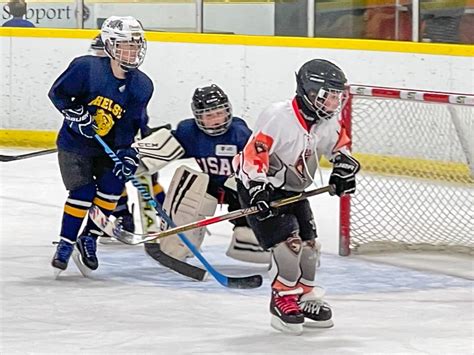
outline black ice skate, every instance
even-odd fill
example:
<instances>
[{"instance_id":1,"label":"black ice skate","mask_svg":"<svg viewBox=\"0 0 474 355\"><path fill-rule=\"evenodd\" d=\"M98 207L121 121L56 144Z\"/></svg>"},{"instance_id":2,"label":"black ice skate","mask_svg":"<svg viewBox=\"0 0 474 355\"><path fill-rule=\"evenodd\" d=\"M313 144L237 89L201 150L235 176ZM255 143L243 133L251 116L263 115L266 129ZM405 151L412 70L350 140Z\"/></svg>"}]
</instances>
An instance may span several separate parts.
<instances>
[{"instance_id":1,"label":"black ice skate","mask_svg":"<svg viewBox=\"0 0 474 355\"><path fill-rule=\"evenodd\" d=\"M55 269L56 278L63 271L67 269L68 262L73 251L75 243L65 238L61 238L57 246L56 252L54 256L52 261L52 265Z\"/></svg>"},{"instance_id":2,"label":"black ice skate","mask_svg":"<svg viewBox=\"0 0 474 355\"><path fill-rule=\"evenodd\" d=\"M302 334L303 330L304 317L298 304L299 295L302 293L302 289L298 287L298 289L286 291L282 291L272 290L272 296L270 306L270 311L272 315L271 326L276 329L285 333L296 335Z\"/></svg>"},{"instance_id":3,"label":"black ice skate","mask_svg":"<svg viewBox=\"0 0 474 355\"><path fill-rule=\"evenodd\" d=\"M334 324L332 320L332 312L330 307L328 303L325 302L321 299L324 294L318 295L314 290L309 293L302 295L298 303L303 314L305 319L304 325L305 327L320 328L331 328Z\"/></svg>"},{"instance_id":4,"label":"black ice skate","mask_svg":"<svg viewBox=\"0 0 474 355\"><path fill-rule=\"evenodd\" d=\"M98 269L98 260L96 254L96 239L90 236L80 236L77 240L76 246L78 250L73 253L73 259L82 274L87 277L94 270Z\"/></svg>"}]
</instances>

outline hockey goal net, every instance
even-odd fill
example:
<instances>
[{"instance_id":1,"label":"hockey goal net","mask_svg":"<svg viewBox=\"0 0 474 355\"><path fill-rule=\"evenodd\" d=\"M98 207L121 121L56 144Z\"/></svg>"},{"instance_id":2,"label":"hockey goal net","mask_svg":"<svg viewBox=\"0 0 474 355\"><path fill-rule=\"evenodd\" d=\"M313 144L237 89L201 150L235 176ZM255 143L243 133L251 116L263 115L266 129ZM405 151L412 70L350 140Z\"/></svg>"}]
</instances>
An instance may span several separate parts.
<instances>
[{"instance_id":1,"label":"hockey goal net","mask_svg":"<svg viewBox=\"0 0 474 355\"><path fill-rule=\"evenodd\" d=\"M340 255L403 249L423 249L461 252L473 254L474 216L473 206L474 178L474 95L467 95L359 86L351 86L349 100L343 111L342 118L352 137L352 152L361 162L362 168L357 180L357 191L353 196L341 198L340 219Z\"/></svg>"}]
</instances>

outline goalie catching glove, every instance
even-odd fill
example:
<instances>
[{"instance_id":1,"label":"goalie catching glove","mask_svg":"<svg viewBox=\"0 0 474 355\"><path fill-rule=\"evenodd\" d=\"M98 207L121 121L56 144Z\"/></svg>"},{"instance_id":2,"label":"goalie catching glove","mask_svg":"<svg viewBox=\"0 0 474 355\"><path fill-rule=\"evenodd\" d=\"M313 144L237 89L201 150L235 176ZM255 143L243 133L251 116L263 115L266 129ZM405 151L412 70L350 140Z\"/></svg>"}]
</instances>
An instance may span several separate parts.
<instances>
[{"instance_id":1,"label":"goalie catching glove","mask_svg":"<svg viewBox=\"0 0 474 355\"><path fill-rule=\"evenodd\" d=\"M63 116L64 114L64 119L69 128L75 132L87 138L92 139L96 133L96 126L92 117L88 110L84 106L80 105L73 108L66 109L62 110Z\"/></svg>"},{"instance_id":2,"label":"goalie catching glove","mask_svg":"<svg viewBox=\"0 0 474 355\"><path fill-rule=\"evenodd\" d=\"M138 152L135 148L127 148L125 149L119 149L116 154L120 161L120 162L114 164L113 172L120 180L125 181L129 178L134 175L137 169L139 163Z\"/></svg>"},{"instance_id":3,"label":"goalie catching glove","mask_svg":"<svg viewBox=\"0 0 474 355\"><path fill-rule=\"evenodd\" d=\"M164 126L158 128L156 131L150 130L151 134L142 140L136 142L131 146L139 150L141 162L137 175L149 174L150 175L157 172L169 163L180 158L185 153L184 149L168 128Z\"/></svg>"},{"instance_id":4,"label":"goalie catching glove","mask_svg":"<svg viewBox=\"0 0 474 355\"><path fill-rule=\"evenodd\" d=\"M333 160L333 169L329 181L329 185L333 185L335 189L335 195L341 196L347 194L351 194L355 192L356 188L356 182L355 175L360 169L360 163L353 157L343 153L339 153Z\"/></svg>"}]
</instances>

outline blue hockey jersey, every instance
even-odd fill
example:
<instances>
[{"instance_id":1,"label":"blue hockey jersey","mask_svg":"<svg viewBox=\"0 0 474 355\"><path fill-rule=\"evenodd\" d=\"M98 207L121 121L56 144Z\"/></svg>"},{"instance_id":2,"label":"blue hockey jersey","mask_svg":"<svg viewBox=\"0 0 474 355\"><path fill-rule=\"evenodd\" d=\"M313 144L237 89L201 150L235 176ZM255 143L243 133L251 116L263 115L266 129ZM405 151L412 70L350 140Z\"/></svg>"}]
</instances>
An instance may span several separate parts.
<instances>
[{"instance_id":1,"label":"blue hockey jersey","mask_svg":"<svg viewBox=\"0 0 474 355\"><path fill-rule=\"evenodd\" d=\"M211 181L222 187L228 176L233 173L232 168L232 158L243 149L251 134L251 132L244 120L234 116L232 122L229 128L224 134L216 136L210 136L203 132L197 125L194 119L187 119L180 122L177 127L172 133L185 150L185 154L180 158L195 158L203 172L208 174Z\"/></svg>"},{"instance_id":2,"label":"blue hockey jersey","mask_svg":"<svg viewBox=\"0 0 474 355\"><path fill-rule=\"evenodd\" d=\"M138 69L128 72L125 79L117 79L113 74L108 57L101 57L86 55L74 59L69 66L54 83L49 93L49 97L59 111L81 105L85 106L94 118L95 122L98 127L97 132L113 150L128 147L132 144L137 131L145 126L148 120L146 108L153 93L153 84L149 77ZM58 135L57 144L59 149L78 153L89 156L98 156L103 155L103 148L93 139L89 139L76 133L63 123Z\"/></svg>"}]
</instances>

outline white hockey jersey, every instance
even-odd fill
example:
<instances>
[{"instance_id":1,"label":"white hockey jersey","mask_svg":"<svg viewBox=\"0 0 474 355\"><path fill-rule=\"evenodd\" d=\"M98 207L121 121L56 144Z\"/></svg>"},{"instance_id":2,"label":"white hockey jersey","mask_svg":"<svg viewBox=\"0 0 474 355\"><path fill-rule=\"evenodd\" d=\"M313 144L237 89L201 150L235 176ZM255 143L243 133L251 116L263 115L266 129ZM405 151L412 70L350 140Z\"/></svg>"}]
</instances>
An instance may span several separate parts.
<instances>
[{"instance_id":1,"label":"white hockey jersey","mask_svg":"<svg viewBox=\"0 0 474 355\"><path fill-rule=\"evenodd\" d=\"M270 183L275 187L283 190L300 192L312 184L322 154L330 161L339 150L347 153L350 140L344 128L336 118L320 121L309 129L298 107L297 101L294 99L272 104L261 113L255 124L253 133L242 152L234 158L233 165L238 177L248 189L250 180L254 181Z\"/></svg>"}]
</instances>

